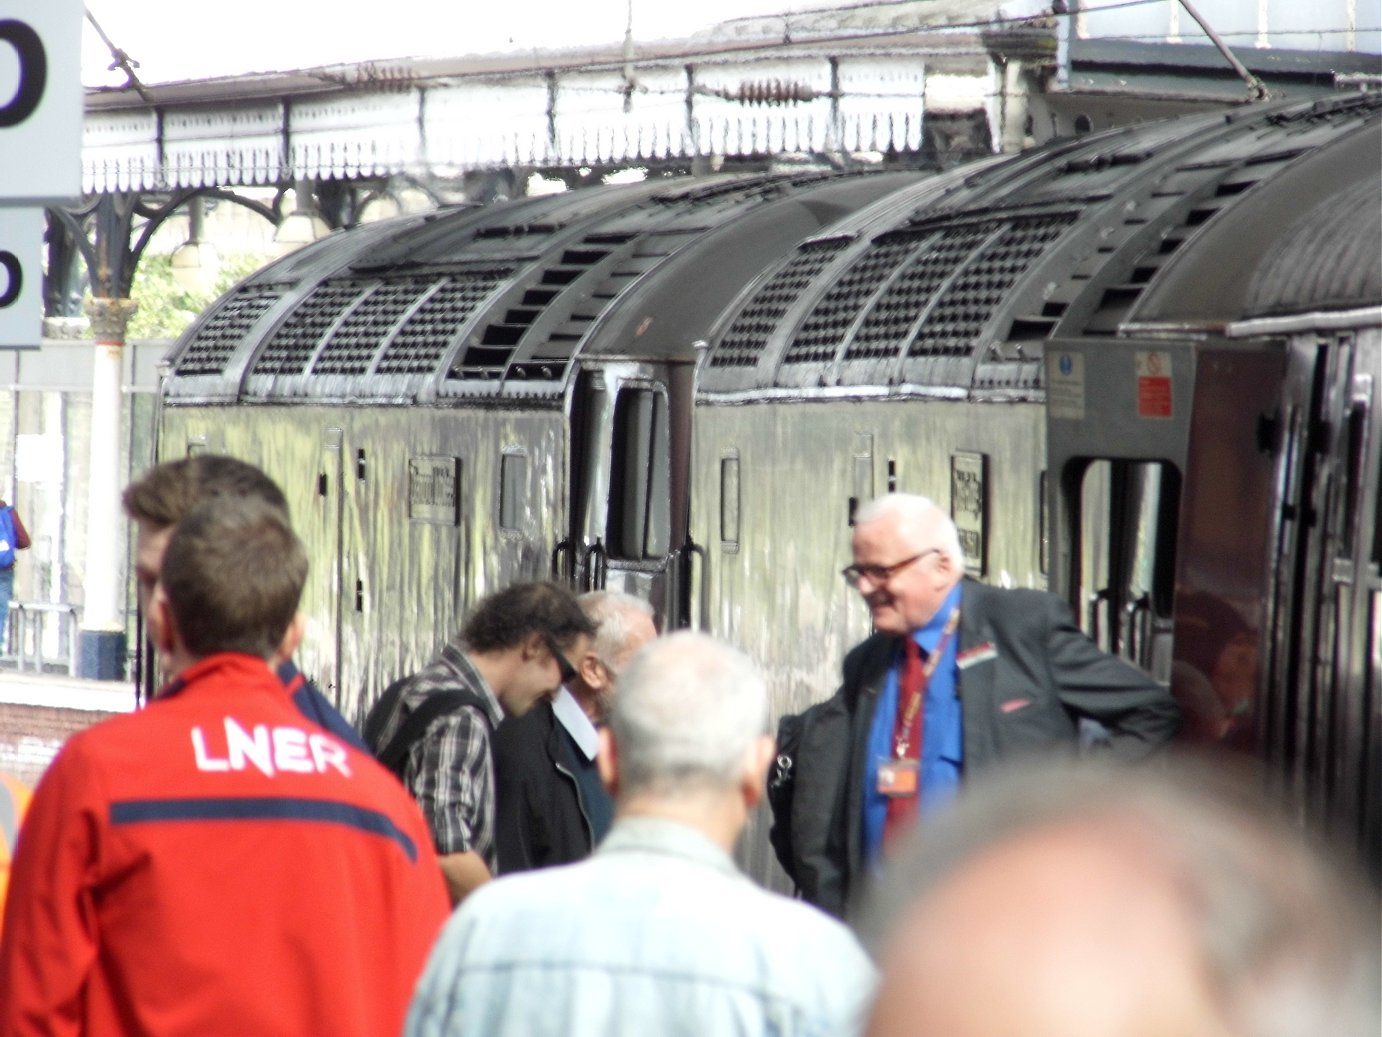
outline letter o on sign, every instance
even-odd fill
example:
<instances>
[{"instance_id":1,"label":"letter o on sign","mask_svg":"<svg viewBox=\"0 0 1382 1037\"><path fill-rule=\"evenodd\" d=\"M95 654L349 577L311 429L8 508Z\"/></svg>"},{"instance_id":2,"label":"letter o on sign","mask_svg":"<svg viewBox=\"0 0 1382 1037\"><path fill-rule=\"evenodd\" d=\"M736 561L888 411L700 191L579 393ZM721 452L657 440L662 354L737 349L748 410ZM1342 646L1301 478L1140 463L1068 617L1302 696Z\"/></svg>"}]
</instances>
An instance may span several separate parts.
<instances>
[{"instance_id":1,"label":"letter o on sign","mask_svg":"<svg viewBox=\"0 0 1382 1037\"><path fill-rule=\"evenodd\" d=\"M47 77L47 58L42 41L35 30L23 22L11 19L0 20L0 41L13 47L19 59L18 89L10 100L0 107L0 128L18 125L35 112L43 95Z\"/></svg>"},{"instance_id":2,"label":"letter o on sign","mask_svg":"<svg viewBox=\"0 0 1382 1037\"><path fill-rule=\"evenodd\" d=\"M4 288L0 292L0 310L8 307L19 297L23 284L23 273L21 265L17 257L12 252L0 250L0 267L4 272Z\"/></svg>"}]
</instances>

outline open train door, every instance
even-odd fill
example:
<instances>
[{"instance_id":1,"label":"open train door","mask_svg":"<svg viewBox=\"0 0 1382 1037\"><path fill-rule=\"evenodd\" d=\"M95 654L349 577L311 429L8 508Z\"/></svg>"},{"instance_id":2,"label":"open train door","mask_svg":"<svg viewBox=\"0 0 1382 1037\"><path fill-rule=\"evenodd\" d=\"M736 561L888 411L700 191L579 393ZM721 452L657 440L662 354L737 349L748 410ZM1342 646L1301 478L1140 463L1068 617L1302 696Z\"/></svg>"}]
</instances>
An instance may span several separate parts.
<instances>
[{"instance_id":1,"label":"open train door","mask_svg":"<svg viewBox=\"0 0 1382 1037\"><path fill-rule=\"evenodd\" d=\"M1068 599L1086 633L1106 651L1126 657L1162 682L1170 681L1170 642L1177 518L1186 453L1194 355L1186 343L1104 342L1054 342L1047 349L1048 437L1047 486L1051 589Z\"/></svg>"},{"instance_id":2,"label":"open train door","mask_svg":"<svg viewBox=\"0 0 1382 1037\"><path fill-rule=\"evenodd\" d=\"M571 402L571 531L553 550L553 576L570 581L579 592L599 589L622 590L653 603L661 630L688 625L688 573L699 551L687 541L690 426L694 366L689 362L602 361L582 367Z\"/></svg>"},{"instance_id":3,"label":"open train door","mask_svg":"<svg viewBox=\"0 0 1382 1037\"><path fill-rule=\"evenodd\" d=\"M1275 465L1269 430L1278 413L1286 361L1280 349L1205 347L1186 340L1056 342L1047 353L1052 586L1076 607L1085 630L1106 650L1122 655L1171 687L1183 711L1182 735L1192 741L1249 744L1255 731L1257 647L1263 625L1263 583L1268 564Z\"/></svg>"}]
</instances>

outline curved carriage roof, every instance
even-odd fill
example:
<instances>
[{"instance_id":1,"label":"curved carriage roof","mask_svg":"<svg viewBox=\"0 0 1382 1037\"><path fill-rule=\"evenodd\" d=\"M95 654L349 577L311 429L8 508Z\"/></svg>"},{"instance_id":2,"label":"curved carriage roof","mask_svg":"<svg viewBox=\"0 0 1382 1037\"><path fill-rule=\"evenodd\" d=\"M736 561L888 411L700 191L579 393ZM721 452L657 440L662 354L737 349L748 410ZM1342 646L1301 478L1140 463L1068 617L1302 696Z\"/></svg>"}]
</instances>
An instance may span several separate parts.
<instances>
[{"instance_id":1,"label":"curved carriage roof","mask_svg":"<svg viewBox=\"0 0 1382 1037\"><path fill-rule=\"evenodd\" d=\"M917 173L836 174L813 172L655 181L633 186L596 188L490 206L404 217L331 235L257 272L209 308L174 348L164 394L172 402L413 401L561 397L574 357L582 351L690 360L723 309L771 259L842 216L922 175Z\"/></svg>"},{"instance_id":2,"label":"curved carriage roof","mask_svg":"<svg viewBox=\"0 0 1382 1037\"><path fill-rule=\"evenodd\" d=\"M1021 396L1041 393L1043 344L1053 337L1108 337L1153 326L1194 329L1309 307L1343 308L1377 303L1382 232L1375 200L1382 149L1382 96L1365 94L1308 103L1255 106L1158 122L1068 141L942 173L784 174L658 181L409 217L335 234L253 275L210 308L176 346L165 392L170 401L422 401L560 398L579 356L689 360L703 352L699 390L707 395L902 392Z\"/></svg>"},{"instance_id":3,"label":"curved carriage roof","mask_svg":"<svg viewBox=\"0 0 1382 1037\"><path fill-rule=\"evenodd\" d=\"M1377 182L1382 151L1382 97L1361 95L1308 104L1260 106L1159 122L1041 148L972 173L962 170L931 180L922 203L873 208L873 222L808 240L763 278L721 325L702 373L700 391L711 396L766 391L810 393L886 389L950 395L1022 396L1041 392L1044 343L1052 337L1109 336L1173 322L1190 333L1263 312L1266 306L1364 305L1376 297L1346 258L1319 264L1328 239L1315 238L1309 254L1292 228L1303 214L1322 209L1343 221L1356 191L1366 194ZM1346 231L1350 254L1382 250L1382 219L1373 205Z\"/></svg>"}]
</instances>

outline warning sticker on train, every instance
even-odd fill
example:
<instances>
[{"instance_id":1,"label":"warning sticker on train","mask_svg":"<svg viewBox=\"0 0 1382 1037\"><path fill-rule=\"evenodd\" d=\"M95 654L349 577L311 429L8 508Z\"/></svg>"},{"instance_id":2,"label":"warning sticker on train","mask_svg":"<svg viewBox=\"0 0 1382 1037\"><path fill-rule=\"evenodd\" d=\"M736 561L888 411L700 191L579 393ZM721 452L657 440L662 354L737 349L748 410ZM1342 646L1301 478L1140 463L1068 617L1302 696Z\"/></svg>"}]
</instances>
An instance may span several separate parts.
<instances>
[{"instance_id":1,"label":"warning sticker on train","mask_svg":"<svg viewBox=\"0 0 1382 1037\"><path fill-rule=\"evenodd\" d=\"M1051 418L1079 421L1083 421L1085 416L1085 378L1083 354L1072 352L1055 352L1047 355L1047 397L1048 413Z\"/></svg>"},{"instance_id":2,"label":"warning sticker on train","mask_svg":"<svg viewBox=\"0 0 1382 1037\"><path fill-rule=\"evenodd\" d=\"M1171 374L1171 353L1162 351L1139 351L1135 357L1137 382L1137 413L1140 418L1169 419L1173 417L1173 398Z\"/></svg>"}]
</instances>

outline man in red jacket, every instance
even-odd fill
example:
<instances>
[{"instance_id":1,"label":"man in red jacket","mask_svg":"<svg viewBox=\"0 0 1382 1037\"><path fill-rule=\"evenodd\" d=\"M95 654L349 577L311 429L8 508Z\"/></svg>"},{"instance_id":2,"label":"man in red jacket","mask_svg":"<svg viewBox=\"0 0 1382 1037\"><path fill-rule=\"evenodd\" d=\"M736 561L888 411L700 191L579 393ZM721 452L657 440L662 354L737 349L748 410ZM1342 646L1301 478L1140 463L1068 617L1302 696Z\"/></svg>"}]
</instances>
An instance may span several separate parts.
<instances>
[{"instance_id":1,"label":"man in red jacket","mask_svg":"<svg viewBox=\"0 0 1382 1037\"><path fill-rule=\"evenodd\" d=\"M280 510L255 500L219 498L189 511L169 542L148 617L155 642L176 676L146 709L107 721L70 738L36 790L15 860L0 956L0 1034L330 1035L367 1037L400 1032L411 990L449 906L426 823L405 790L375 760L302 717L268 663L278 650L291 651L295 614L307 569L305 553Z\"/></svg>"}]
</instances>

